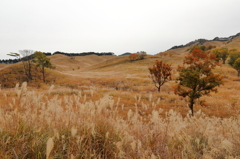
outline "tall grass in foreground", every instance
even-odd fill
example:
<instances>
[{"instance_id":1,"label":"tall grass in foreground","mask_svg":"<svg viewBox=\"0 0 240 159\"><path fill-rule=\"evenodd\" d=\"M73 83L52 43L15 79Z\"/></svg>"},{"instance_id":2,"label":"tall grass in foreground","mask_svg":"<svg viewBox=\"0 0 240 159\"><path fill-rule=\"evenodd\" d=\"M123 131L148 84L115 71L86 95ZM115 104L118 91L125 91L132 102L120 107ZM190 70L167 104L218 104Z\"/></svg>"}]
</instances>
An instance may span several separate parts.
<instances>
[{"instance_id":1,"label":"tall grass in foreground","mask_svg":"<svg viewBox=\"0 0 240 159\"><path fill-rule=\"evenodd\" d=\"M76 95L60 97L57 95L51 96L50 91L47 93L37 93L33 91L28 91L26 83L21 87L17 86L12 92L4 93L4 91L0 92L4 96L5 104L0 105L0 158L72 158L152 158L163 158L167 159L172 158L240 158L240 116L233 118L227 118L223 119L215 117L208 117L198 111L194 117L188 116L184 118L176 112L171 110L167 112L164 118L158 115L163 111L154 109L150 115L144 117L140 115L142 110L137 107L134 110L130 109L125 120L119 114L119 110L123 108L109 96L105 96L96 102L88 101L84 98L84 94L80 92ZM14 97L7 95L12 93ZM148 110L148 107L143 108Z\"/></svg>"}]
</instances>

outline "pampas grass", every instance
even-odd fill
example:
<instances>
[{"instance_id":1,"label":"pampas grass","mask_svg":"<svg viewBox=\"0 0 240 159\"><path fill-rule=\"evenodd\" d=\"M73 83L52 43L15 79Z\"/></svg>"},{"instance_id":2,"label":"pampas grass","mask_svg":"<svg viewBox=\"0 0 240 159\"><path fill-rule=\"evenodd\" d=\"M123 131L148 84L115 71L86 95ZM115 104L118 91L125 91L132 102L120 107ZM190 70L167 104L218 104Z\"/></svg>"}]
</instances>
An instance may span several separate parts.
<instances>
[{"instance_id":1,"label":"pampas grass","mask_svg":"<svg viewBox=\"0 0 240 159\"><path fill-rule=\"evenodd\" d=\"M50 154L54 146L54 143L53 138L49 138L47 141L47 145L46 148L47 146L46 151L46 158L49 159Z\"/></svg>"},{"instance_id":2,"label":"pampas grass","mask_svg":"<svg viewBox=\"0 0 240 159\"><path fill-rule=\"evenodd\" d=\"M92 101L96 93L88 95L84 92L71 95L61 95L49 93L44 93L31 91L26 88L26 84L22 84L20 89L18 84L15 89L7 92L0 92L6 96L1 99L2 104L0 108L0 148L0 158L96 158L162 158L166 159L171 158L240 158L240 115L229 118L210 117L200 111L196 112L194 117L183 116L178 112L174 110L165 111L156 105L168 100L164 100L158 101L159 97L152 95L147 100L151 103L147 103L143 96L138 96L135 104L128 110L124 116L121 112L127 108L121 103L120 97L114 99L113 96L105 95L97 100ZM9 94L15 94L11 98Z\"/></svg>"},{"instance_id":3,"label":"pampas grass","mask_svg":"<svg viewBox=\"0 0 240 159\"><path fill-rule=\"evenodd\" d=\"M51 85L48 91L49 96L50 94L54 88L54 85Z\"/></svg>"}]
</instances>

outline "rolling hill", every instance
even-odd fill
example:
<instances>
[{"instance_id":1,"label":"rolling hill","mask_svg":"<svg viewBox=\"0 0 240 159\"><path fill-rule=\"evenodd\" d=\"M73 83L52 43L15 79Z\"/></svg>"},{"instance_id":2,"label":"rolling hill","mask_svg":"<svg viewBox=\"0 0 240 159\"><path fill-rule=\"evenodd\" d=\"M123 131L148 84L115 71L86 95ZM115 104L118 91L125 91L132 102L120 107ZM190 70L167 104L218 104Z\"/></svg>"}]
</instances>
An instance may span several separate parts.
<instances>
[{"instance_id":1,"label":"rolling hill","mask_svg":"<svg viewBox=\"0 0 240 159\"><path fill-rule=\"evenodd\" d=\"M114 58L116 56L100 56L94 55L82 56L70 57L63 55L52 55L54 56L50 56L51 63L56 67L56 70L61 71L66 71L77 70L85 68L93 65L97 63L103 62L110 59Z\"/></svg>"},{"instance_id":2,"label":"rolling hill","mask_svg":"<svg viewBox=\"0 0 240 159\"><path fill-rule=\"evenodd\" d=\"M227 38L214 38L215 40L209 40L201 39L190 42L184 45L177 46L173 47L167 51L154 55L147 55L145 59L136 61L130 61L128 56L113 56L109 55L105 56L90 55L86 56L79 56L71 57L59 54L54 55L49 57L52 64L56 67L55 71L65 74L65 75L78 76L82 78L108 77L117 77L119 76L123 78L127 77L142 78L147 78L148 71L148 67L152 65L155 60L163 60L164 62L171 63L174 69L181 64L184 57L188 52L188 51L193 45L200 44L207 46L212 45L216 46L218 48L225 47L229 49L236 49L240 50L240 38L239 34L234 35L236 36L231 36ZM6 64L1 64L0 68L5 68Z\"/></svg>"},{"instance_id":3,"label":"rolling hill","mask_svg":"<svg viewBox=\"0 0 240 159\"><path fill-rule=\"evenodd\" d=\"M174 92L175 80L178 76L177 67L182 64L185 55L189 54L189 49L199 42L195 42L188 45L174 48L156 55L147 55L143 60L130 61L129 56L101 56L91 55L72 58L64 55L55 55L50 57L52 63L57 69L46 69L48 83L41 82L41 75L35 66L32 72L34 76L33 80L27 83L23 68L21 63L10 65L0 65L0 128L0 158L49 158L85 158L214 158L239 158L240 154L240 126L240 79L237 75L237 71L227 64L216 67L213 71L223 77L224 84L217 88L218 92L201 97L194 105L195 116L189 116L189 99L178 96ZM172 65L172 79L163 85L159 93L149 77L148 67L153 65L156 60L161 60ZM240 38L236 37L228 41L202 41L201 45L240 49ZM10 87L5 87L6 83Z\"/></svg>"}]
</instances>

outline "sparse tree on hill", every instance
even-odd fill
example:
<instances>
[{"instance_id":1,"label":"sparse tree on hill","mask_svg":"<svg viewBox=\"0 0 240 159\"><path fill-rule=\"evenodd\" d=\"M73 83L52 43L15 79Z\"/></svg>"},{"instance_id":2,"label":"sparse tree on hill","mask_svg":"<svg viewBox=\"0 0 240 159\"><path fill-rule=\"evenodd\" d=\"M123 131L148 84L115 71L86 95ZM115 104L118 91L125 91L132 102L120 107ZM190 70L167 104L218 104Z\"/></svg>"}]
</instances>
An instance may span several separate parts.
<instances>
[{"instance_id":1,"label":"sparse tree on hill","mask_svg":"<svg viewBox=\"0 0 240 159\"><path fill-rule=\"evenodd\" d=\"M23 64L24 71L28 81L31 81L33 79L32 74L32 60L34 51L32 50L19 50L20 54L16 53L11 53L7 55L11 56L21 59L21 60Z\"/></svg>"},{"instance_id":2,"label":"sparse tree on hill","mask_svg":"<svg viewBox=\"0 0 240 159\"><path fill-rule=\"evenodd\" d=\"M238 74L238 77L240 77L240 58L239 58L234 62L233 67L233 68L237 70Z\"/></svg>"},{"instance_id":3,"label":"sparse tree on hill","mask_svg":"<svg viewBox=\"0 0 240 159\"><path fill-rule=\"evenodd\" d=\"M233 49L229 51L229 57L228 64L238 71L238 77L240 77L240 73L239 70L240 72L239 64L240 60L239 62L240 55L240 51L236 50L237 49Z\"/></svg>"},{"instance_id":4,"label":"sparse tree on hill","mask_svg":"<svg viewBox=\"0 0 240 159\"><path fill-rule=\"evenodd\" d=\"M194 45L194 46L190 48L190 52L191 52L196 49L201 49L199 50L205 51L206 50L206 46L202 45Z\"/></svg>"},{"instance_id":5,"label":"sparse tree on hill","mask_svg":"<svg viewBox=\"0 0 240 159\"><path fill-rule=\"evenodd\" d=\"M151 67L149 67L150 76L153 82L157 88L158 90L158 92L160 92L161 86L168 81L171 80L171 73L172 67L171 69L171 64L164 63L161 61L156 60L155 64Z\"/></svg>"},{"instance_id":6,"label":"sparse tree on hill","mask_svg":"<svg viewBox=\"0 0 240 159\"><path fill-rule=\"evenodd\" d=\"M194 45L194 46L190 48L190 52L191 52L195 49L199 49L203 51L211 50L212 49L217 47L212 45L207 46L203 45Z\"/></svg>"},{"instance_id":7,"label":"sparse tree on hill","mask_svg":"<svg viewBox=\"0 0 240 159\"><path fill-rule=\"evenodd\" d=\"M129 58L131 61L140 60L144 59L146 55L147 55L145 51L139 51L141 52L133 53L130 55L129 54Z\"/></svg>"},{"instance_id":8,"label":"sparse tree on hill","mask_svg":"<svg viewBox=\"0 0 240 159\"><path fill-rule=\"evenodd\" d=\"M46 81L45 76L45 68L51 68L52 66L52 65L49 58L45 57L47 56L41 52L38 51L34 53L34 59L32 60L34 64L35 62L36 64L36 66L40 68L40 72L42 73L42 78L44 83Z\"/></svg>"},{"instance_id":9,"label":"sparse tree on hill","mask_svg":"<svg viewBox=\"0 0 240 159\"><path fill-rule=\"evenodd\" d=\"M32 74L32 67L33 63L32 65L32 60L34 52L33 50L19 50L19 51L22 56L21 60L23 64L24 70L27 77L28 81L31 81L33 79Z\"/></svg>"},{"instance_id":10,"label":"sparse tree on hill","mask_svg":"<svg viewBox=\"0 0 240 159\"><path fill-rule=\"evenodd\" d=\"M129 55L129 59L132 61L134 61L138 59L139 55L136 53L132 53L134 54Z\"/></svg>"},{"instance_id":11,"label":"sparse tree on hill","mask_svg":"<svg viewBox=\"0 0 240 159\"><path fill-rule=\"evenodd\" d=\"M240 51L236 50L237 49L233 49L229 51L229 57L228 64L231 66L233 66L234 62L239 58L240 58Z\"/></svg>"},{"instance_id":12,"label":"sparse tree on hill","mask_svg":"<svg viewBox=\"0 0 240 159\"><path fill-rule=\"evenodd\" d=\"M226 61L226 60L228 57L229 53L227 48L219 48L221 49L217 48L211 51L213 52L211 53L215 54L217 61L223 60L222 61L224 65Z\"/></svg>"},{"instance_id":13,"label":"sparse tree on hill","mask_svg":"<svg viewBox=\"0 0 240 159\"><path fill-rule=\"evenodd\" d=\"M147 55L145 51L141 51L136 53L139 55L139 60L140 60L144 59L146 55Z\"/></svg>"},{"instance_id":14,"label":"sparse tree on hill","mask_svg":"<svg viewBox=\"0 0 240 159\"><path fill-rule=\"evenodd\" d=\"M207 46L206 50L210 50L214 48L216 48L216 46L214 45L211 45Z\"/></svg>"},{"instance_id":15,"label":"sparse tree on hill","mask_svg":"<svg viewBox=\"0 0 240 159\"><path fill-rule=\"evenodd\" d=\"M212 69L219 65L214 54L196 48L186 56L183 62L183 66L178 66L179 76L176 80L178 84L175 88L175 94L177 94L183 97L188 97L189 101L189 107L193 117L194 113L194 109L193 109L195 102L195 100L203 96L203 95L207 95L211 92L217 92L217 91L216 87L222 84L222 78L220 75L212 73Z\"/></svg>"}]
</instances>

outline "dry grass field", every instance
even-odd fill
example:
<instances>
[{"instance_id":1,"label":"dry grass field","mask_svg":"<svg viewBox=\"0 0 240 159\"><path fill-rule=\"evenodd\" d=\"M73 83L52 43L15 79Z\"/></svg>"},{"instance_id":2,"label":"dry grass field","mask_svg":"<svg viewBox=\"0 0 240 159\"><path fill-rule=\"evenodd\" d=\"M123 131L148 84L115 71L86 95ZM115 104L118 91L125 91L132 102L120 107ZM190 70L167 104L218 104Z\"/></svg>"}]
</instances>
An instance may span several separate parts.
<instances>
[{"instance_id":1,"label":"dry grass field","mask_svg":"<svg viewBox=\"0 0 240 159\"><path fill-rule=\"evenodd\" d=\"M4 67L8 65L6 64L0 64L0 69L4 68Z\"/></svg>"},{"instance_id":2,"label":"dry grass field","mask_svg":"<svg viewBox=\"0 0 240 159\"><path fill-rule=\"evenodd\" d=\"M216 68L214 72L222 75L224 79L224 85L218 86L218 92L203 97L194 106L195 116L190 118L186 99L174 94L173 87L178 74L176 70L177 66L182 64L183 59L187 52L188 48L181 48L154 55L147 55L144 60L130 61L128 56L119 57L113 56L88 56L71 58L63 55L55 55L51 57L51 62L57 69L48 71L48 84L37 84L15 81L13 88L1 88L0 93L0 158L72 158L118 158L137 159L141 158L186 159L200 158L207 159L240 158L240 80L237 76L237 71L226 64ZM172 71L173 79L165 84L159 93L149 77L148 67L152 66L155 60L160 60L172 64ZM239 48L240 40L237 38L228 43L217 42L213 43L208 43L205 45L215 45L219 47ZM9 70L13 67L21 67L21 63L14 66L5 66L0 72Z\"/></svg>"},{"instance_id":3,"label":"dry grass field","mask_svg":"<svg viewBox=\"0 0 240 159\"><path fill-rule=\"evenodd\" d=\"M64 72L67 71L78 70L86 68L93 65L97 63L100 63L105 61L109 59L113 59L115 57L113 56L99 56L95 55L83 56L78 57L80 56L70 58L66 58L66 56L64 55L58 55L58 54L50 57L52 63L55 64L57 72L58 71Z\"/></svg>"}]
</instances>

